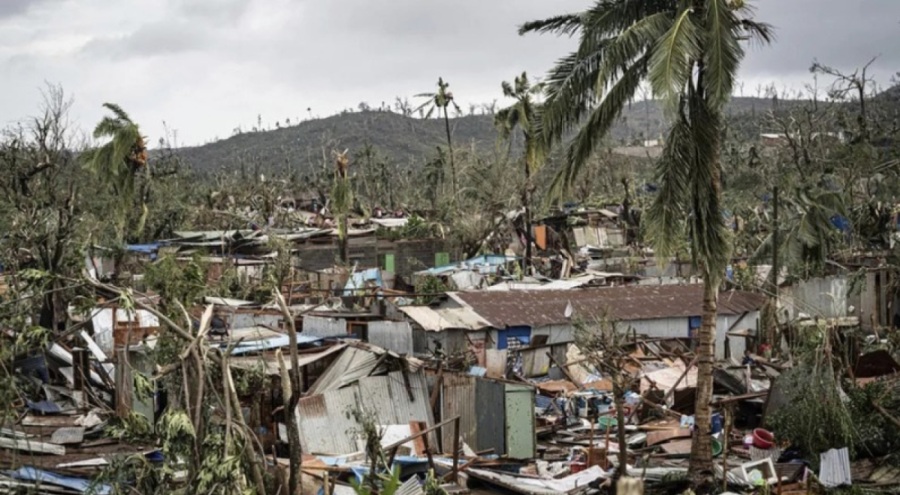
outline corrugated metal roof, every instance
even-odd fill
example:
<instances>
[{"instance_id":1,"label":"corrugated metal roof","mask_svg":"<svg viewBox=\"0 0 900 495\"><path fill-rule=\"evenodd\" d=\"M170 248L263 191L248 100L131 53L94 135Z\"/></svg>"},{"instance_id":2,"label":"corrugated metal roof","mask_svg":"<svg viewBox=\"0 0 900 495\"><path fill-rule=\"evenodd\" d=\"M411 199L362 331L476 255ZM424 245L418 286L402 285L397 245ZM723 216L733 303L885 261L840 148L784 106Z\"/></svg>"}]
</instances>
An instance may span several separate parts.
<instances>
[{"instance_id":1,"label":"corrugated metal roof","mask_svg":"<svg viewBox=\"0 0 900 495\"><path fill-rule=\"evenodd\" d=\"M331 390L339 389L355 382L373 372L378 364L380 355L367 350L349 346L310 388L309 395L316 395Z\"/></svg>"},{"instance_id":2,"label":"corrugated metal roof","mask_svg":"<svg viewBox=\"0 0 900 495\"><path fill-rule=\"evenodd\" d=\"M368 324L368 340L370 343L400 354L413 355L413 338L411 326L408 322L404 321L400 322L396 321L373 321Z\"/></svg>"},{"instance_id":3,"label":"corrugated metal roof","mask_svg":"<svg viewBox=\"0 0 900 495\"><path fill-rule=\"evenodd\" d=\"M623 321L628 321L696 316L702 315L703 286L699 284L686 285L630 286L573 290L554 290L505 292L501 291L459 292L450 293L451 298L468 307L497 328L516 326L537 326L568 323L575 319L599 318L605 315ZM719 315L736 315L760 309L767 298L763 295L741 291L720 292L718 310ZM574 311L571 318L566 318L566 308L570 303Z\"/></svg>"},{"instance_id":4,"label":"corrugated metal roof","mask_svg":"<svg viewBox=\"0 0 900 495\"><path fill-rule=\"evenodd\" d=\"M408 373L409 383L408 390L402 371L395 371L383 376L367 376L350 386L301 399L298 404L298 422L301 440L305 450L311 453L340 455L353 453L360 450L355 433L360 427L348 412L357 407L362 407L376 416L376 423L382 425L408 425L412 421L424 422L429 427L435 423L428 402L429 395L424 374L421 370ZM431 434L432 442L437 438Z\"/></svg>"},{"instance_id":5,"label":"corrugated metal roof","mask_svg":"<svg viewBox=\"0 0 900 495\"><path fill-rule=\"evenodd\" d=\"M436 309L425 306L402 306L400 310L427 331L440 331L450 329L477 330L488 328L492 325L469 308L464 307L458 308L440 308Z\"/></svg>"},{"instance_id":6,"label":"corrugated metal roof","mask_svg":"<svg viewBox=\"0 0 900 495\"><path fill-rule=\"evenodd\" d=\"M244 369L253 369L262 365L264 372L268 375L276 375L280 374L280 365L272 354L264 356L260 355L261 356L237 357L229 359L229 363L232 367ZM298 358L298 364L301 368L342 350L348 346L345 344L337 344L315 353L301 354ZM284 358L287 370L292 369L291 360L285 351Z\"/></svg>"}]
</instances>

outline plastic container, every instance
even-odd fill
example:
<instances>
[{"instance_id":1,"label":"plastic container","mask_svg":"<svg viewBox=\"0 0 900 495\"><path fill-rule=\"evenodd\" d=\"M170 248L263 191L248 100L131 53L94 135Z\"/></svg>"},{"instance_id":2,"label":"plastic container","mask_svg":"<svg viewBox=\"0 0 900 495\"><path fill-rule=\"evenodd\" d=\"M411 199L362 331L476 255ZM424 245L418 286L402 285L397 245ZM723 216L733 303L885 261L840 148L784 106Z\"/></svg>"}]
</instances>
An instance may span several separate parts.
<instances>
[{"instance_id":1,"label":"plastic container","mask_svg":"<svg viewBox=\"0 0 900 495\"><path fill-rule=\"evenodd\" d=\"M767 450L773 448L775 439L773 434L767 430L761 428L753 429L752 437L753 435L753 445L760 449Z\"/></svg>"},{"instance_id":2,"label":"plastic container","mask_svg":"<svg viewBox=\"0 0 900 495\"><path fill-rule=\"evenodd\" d=\"M712 438L711 441L712 453L713 457L717 457L722 454L723 450L723 447L721 442L715 438Z\"/></svg>"},{"instance_id":3,"label":"plastic container","mask_svg":"<svg viewBox=\"0 0 900 495\"><path fill-rule=\"evenodd\" d=\"M723 430L723 418L720 413L716 413L711 416L711 434L717 434Z\"/></svg>"},{"instance_id":4,"label":"plastic container","mask_svg":"<svg viewBox=\"0 0 900 495\"><path fill-rule=\"evenodd\" d=\"M617 418L610 416L603 416L598 419L597 425L598 423L598 428L602 431L607 431L605 430L613 429L617 427Z\"/></svg>"}]
</instances>

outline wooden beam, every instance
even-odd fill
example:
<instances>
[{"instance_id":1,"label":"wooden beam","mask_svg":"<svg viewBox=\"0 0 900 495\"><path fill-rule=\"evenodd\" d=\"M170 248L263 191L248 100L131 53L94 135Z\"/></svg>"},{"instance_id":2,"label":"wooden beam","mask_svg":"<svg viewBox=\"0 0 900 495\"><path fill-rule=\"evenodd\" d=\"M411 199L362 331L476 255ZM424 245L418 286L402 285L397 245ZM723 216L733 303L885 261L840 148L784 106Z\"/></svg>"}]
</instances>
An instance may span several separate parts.
<instances>
[{"instance_id":1,"label":"wooden beam","mask_svg":"<svg viewBox=\"0 0 900 495\"><path fill-rule=\"evenodd\" d=\"M420 431L408 437L398 441L383 448L383 451L388 452L401 446L411 441L430 433L459 419L459 415L444 421L431 427L423 429Z\"/></svg>"}]
</instances>

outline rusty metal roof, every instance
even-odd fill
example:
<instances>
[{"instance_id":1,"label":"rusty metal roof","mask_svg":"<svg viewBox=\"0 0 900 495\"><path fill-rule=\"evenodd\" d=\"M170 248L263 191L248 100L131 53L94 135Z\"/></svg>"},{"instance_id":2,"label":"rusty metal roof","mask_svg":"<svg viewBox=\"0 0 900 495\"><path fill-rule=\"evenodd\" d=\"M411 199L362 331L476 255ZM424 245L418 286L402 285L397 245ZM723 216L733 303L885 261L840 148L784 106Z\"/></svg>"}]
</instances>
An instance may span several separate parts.
<instances>
[{"instance_id":1,"label":"rusty metal roof","mask_svg":"<svg viewBox=\"0 0 900 495\"><path fill-rule=\"evenodd\" d=\"M588 320L605 316L622 321L629 321L702 316L703 285L699 284L681 285L629 286L564 290L518 291L476 291L450 293L451 298L465 306L471 307L474 311L497 328L517 326L538 326L567 323L579 320ZM718 310L719 315L737 315L760 309L766 300L764 295L741 291L720 292ZM573 311L571 318L566 318L566 308L570 304Z\"/></svg>"}]
</instances>

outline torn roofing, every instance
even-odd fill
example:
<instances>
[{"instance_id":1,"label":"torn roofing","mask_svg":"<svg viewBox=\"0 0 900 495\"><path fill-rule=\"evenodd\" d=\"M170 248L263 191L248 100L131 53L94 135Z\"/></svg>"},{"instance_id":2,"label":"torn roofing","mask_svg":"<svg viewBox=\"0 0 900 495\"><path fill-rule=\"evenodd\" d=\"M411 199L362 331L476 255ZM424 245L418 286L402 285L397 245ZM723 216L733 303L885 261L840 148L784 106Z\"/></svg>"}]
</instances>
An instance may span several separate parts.
<instances>
[{"instance_id":1,"label":"torn roofing","mask_svg":"<svg viewBox=\"0 0 900 495\"><path fill-rule=\"evenodd\" d=\"M453 300L472 309L496 328L519 326L538 326L570 323L571 321L597 319L606 317L621 321L629 321L702 316L703 288L701 284L682 285L630 286L570 290L457 292L449 294ZM767 300L764 295L742 291L720 292L718 303L718 315L739 315L749 311L759 310ZM566 317L566 308L570 303L572 311L571 318Z\"/></svg>"}]
</instances>

